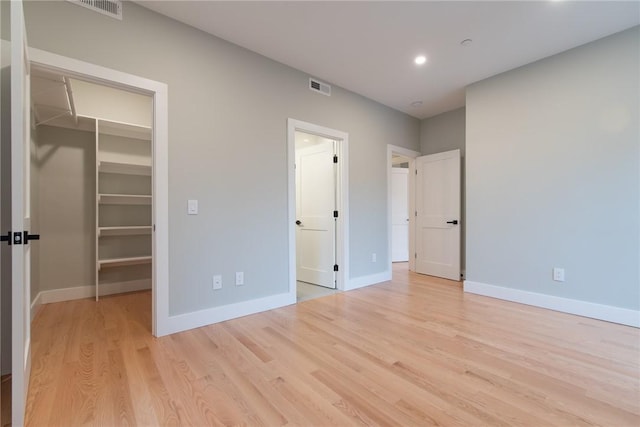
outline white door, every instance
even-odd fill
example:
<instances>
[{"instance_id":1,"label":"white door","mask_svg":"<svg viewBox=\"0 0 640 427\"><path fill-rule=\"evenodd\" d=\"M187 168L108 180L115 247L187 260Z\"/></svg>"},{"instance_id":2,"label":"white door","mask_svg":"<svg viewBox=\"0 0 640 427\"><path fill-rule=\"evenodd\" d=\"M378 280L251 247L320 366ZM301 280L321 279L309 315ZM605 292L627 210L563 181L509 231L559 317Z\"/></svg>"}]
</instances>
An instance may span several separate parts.
<instances>
[{"instance_id":1,"label":"white door","mask_svg":"<svg viewBox=\"0 0 640 427\"><path fill-rule=\"evenodd\" d=\"M334 141L325 141L310 147L296 150L296 258L297 280L331 288L336 288L334 267L335 263L336 231L336 221L334 217L334 212L336 204L336 165L333 161L334 157Z\"/></svg>"},{"instance_id":2,"label":"white door","mask_svg":"<svg viewBox=\"0 0 640 427\"><path fill-rule=\"evenodd\" d=\"M408 207L408 168L404 168L392 167L391 187L392 205L392 262L406 262L409 258L409 248L408 231L409 224Z\"/></svg>"},{"instance_id":3,"label":"white door","mask_svg":"<svg viewBox=\"0 0 640 427\"><path fill-rule=\"evenodd\" d=\"M416 272L460 281L460 150L441 153L416 158L417 175L416 180Z\"/></svg>"},{"instance_id":4,"label":"white door","mask_svg":"<svg viewBox=\"0 0 640 427\"><path fill-rule=\"evenodd\" d=\"M30 191L30 104L29 69L22 1L11 1L11 10L11 193L12 253L12 426L23 426L26 397L30 368L30 245L24 238L23 231L30 231Z\"/></svg>"}]
</instances>

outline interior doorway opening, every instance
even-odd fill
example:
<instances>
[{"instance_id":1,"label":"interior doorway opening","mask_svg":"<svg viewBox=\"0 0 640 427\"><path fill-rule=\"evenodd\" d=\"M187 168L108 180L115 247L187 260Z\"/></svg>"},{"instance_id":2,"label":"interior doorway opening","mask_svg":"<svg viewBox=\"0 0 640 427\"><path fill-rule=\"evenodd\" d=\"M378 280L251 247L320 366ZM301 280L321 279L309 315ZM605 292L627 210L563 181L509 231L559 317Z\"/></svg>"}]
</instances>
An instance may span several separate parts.
<instances>
[{"instance_id":1,"label":"interior doorway opening","mask_svg":"<svg viewBox=\"0 0 640 427\"><path fill-rule=\"evenodd\" d=\"M288 119L289 225L290 294L299 302L345 289L349 266L348 259L348 134L336 130L305 122Z\"/></svg>"},{"instance_id":2,"label":"interior doorway opening","mask_svg":"<svg viewBox=\"0 0 640 427\"><path fill-rule=\"evenodd\" d=\"M338 164L337 147L338 141L322 136L296 130L295 135L296 226L296 289L298 302L329 294L336 289L337 263L336 245L338 212L337 205L338 192L337 183Z\"/></svg>"},{"instance_id":3,"label":"interior doorway opening","mask_svg":"<svg viewBox=\"0 0 640 427\"><path fill-rule=\"evenodd\" d=\"M31 187L31 227L44 237L32 249L31 277L32 319L43 304L95 296L97 301L100 296L152 289L152 210L153 202L152 169L153 100L151 96L95 83L35 64L31 69Z\"/></svg>"},{"instance_id":4,"label":"interior doorway opening","mask_svg":"<svg viewBox=\"0 0 640 427\"><path fill-rule=\"evenodd\" d=\"M389 270L392 275L403 265L410 271L415 271L415 170L415 159L420 156L420 152L389 144L387 148L388 204L388 222Z\"/></svg>"}]
</instances>

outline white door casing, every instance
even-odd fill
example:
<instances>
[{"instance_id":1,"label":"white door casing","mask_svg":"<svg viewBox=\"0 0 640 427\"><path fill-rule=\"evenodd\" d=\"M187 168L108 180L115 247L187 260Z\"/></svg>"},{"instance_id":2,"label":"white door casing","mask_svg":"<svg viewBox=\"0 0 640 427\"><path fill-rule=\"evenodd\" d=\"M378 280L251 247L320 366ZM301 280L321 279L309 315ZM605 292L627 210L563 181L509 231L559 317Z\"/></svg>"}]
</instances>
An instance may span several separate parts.
<instances>
[{"instance_id":1,"label":"white door casing","mask_svg":"<svg viewBox=\"0 0 640 427\"><path fill-rule=\"evenodd\" d=\"M12 251L12 417L12 426L23 426L30 367L30 249L31 245L24 241L22 231L30 231L30 94L29 65L23 9L22 1L13 1L10 6L11 10L11 165L11 231L20 235L20 243L11 235Z\"/></svg>"},{"instance_id":2,"label":"white door casing","mask_svg":"<svg viewBox=\"0 0 640 427\"><path fill-rule=\"evenodd\" d=\"M460 280L460 179L460 149L416 158L416 256L416 272L454 280Z\"/></svg>"},{"instance_id":3,"label":"white door casing","mask_svg":"<svg viewBox=\"0 0 640 427\"><path fill-rule=\"evenodd\" d=\"M335 276L334 267L335 262L336 222L333 213L336 208L336 165L333 160L335 150L333 141L325 139L321 143L308 147L296 150L296 260L297 280L335 289Z\"/></svg>"},{"instance_id":4,"label":"white door casing","mask_svg":"<svg viewBox=\"0 0 640 427\"><path fill-rule=\"evenodd\" d=\"M402 168L394 167L392 170L391 191L392 199L391 207L392 229L392 262L406 262L409 258L409 228L408 193L408 168Z\"/></svg>"}]
</instances>

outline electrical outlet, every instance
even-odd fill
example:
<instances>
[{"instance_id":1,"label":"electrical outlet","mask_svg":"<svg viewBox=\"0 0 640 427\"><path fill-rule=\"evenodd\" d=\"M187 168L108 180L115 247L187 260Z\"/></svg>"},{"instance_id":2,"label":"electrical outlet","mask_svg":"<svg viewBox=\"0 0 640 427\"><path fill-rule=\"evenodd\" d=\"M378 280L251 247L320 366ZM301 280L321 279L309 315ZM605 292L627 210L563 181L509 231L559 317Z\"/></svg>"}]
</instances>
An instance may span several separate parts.
<instances>
[{"instance_id":1,"label":"electrical outlet","mask_svg":"<svg viewBox=\"0 0 640 427\"><path fill-rule=\"evenodd\" d=\"M236 286L239 286L244 285L244 273L242 272L236 272Z\"/></svg>"},{"instance_id":2,"label":"electrical outlet","mask_svg":"<svg viewBox=\"0 0 640 427\"><path fill-rule=\"evenodd\" d=\"M222 288L222 279L221 275L214 275L213 278L213 288L214 290L218 290Z\"/></svg>"},{"instance_id":3,"label":"electrical outlet","mask_svg":"<svg viewBox=\"0 0 640 427\"><path fill-rule=\"evenodd\" d=\"M377 262L377 255L376 253L372 253L371 262Z\"/></svg>"},{"instance_id":4,"label":"electrical outlet","mask_svg":"<svg viewBox=\"0 0 640 427\"><path fill-rule=\"evenodd\" d=\"M553 279L554 281L563 282L565 281L565 270L562 268L553 268Z\"/></svg>"}]
</instances>

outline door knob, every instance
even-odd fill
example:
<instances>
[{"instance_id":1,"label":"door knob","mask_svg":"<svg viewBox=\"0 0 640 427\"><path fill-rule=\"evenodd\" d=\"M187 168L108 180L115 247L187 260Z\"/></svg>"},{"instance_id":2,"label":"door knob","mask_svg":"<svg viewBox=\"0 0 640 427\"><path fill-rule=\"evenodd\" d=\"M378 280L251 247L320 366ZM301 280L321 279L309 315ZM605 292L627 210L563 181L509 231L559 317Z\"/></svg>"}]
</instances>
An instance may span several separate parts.
<instances>
[{"instance_id":1,"label":"door knob","mask_svg":"<svg viewBox=\"0 0 640 427\"><path fill-rule=\"evenodd\" d=\"M452 221L448 221L445 223L450 224L456 225L458 224L458 220L454 220Z\"/></svg>"},{"instance_id":2,"label":"door knob","mask_svg":"<svg viewBox=\"0 0 640 427\"><path fill-rule=\"evenodd\" d=\"M23 239L25 246L31 240L40 240L40 235L38 234L29 234L28 231L24 231L23 234Z\"/></svg>"},{"instance_id":3,"label":"door knob","mask_svg":"<svg viewBox=\"0 0 640 427\"><path fill-rule=\"evenodd\" d=\"M12 232L10 231L8 231L6 236L2 235L1 237L0 235L0 242L5 241L7 241L8 245L11 245L12 243Z\"/></svg>"},{"instance_id":4,"label":"door knob","mask_svg":"<svg viewBox=\"0 0 640 427\"><path fill-rule=\"evenodd\" d=\"M296 220L296 225L302 225L302 222L300 220Z\"/></svg>"}]
</instances>

